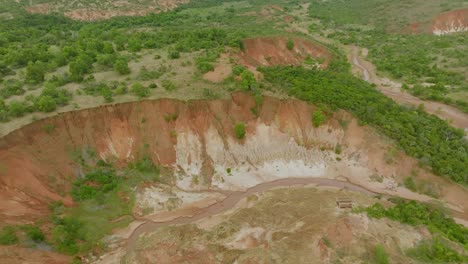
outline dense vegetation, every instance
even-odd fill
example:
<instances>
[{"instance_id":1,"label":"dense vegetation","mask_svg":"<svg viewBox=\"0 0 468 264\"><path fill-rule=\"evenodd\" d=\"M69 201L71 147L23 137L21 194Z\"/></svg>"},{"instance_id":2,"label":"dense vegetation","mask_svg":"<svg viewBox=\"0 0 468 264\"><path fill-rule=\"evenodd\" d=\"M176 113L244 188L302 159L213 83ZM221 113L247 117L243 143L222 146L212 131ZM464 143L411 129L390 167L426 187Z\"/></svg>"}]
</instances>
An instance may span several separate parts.
<instances>
[{"instance_id":1,"label":"dense vegetation","mask_svg":"<svg viewBox=\"0 0 468 264\"><path fill-rule=\"evenodd\" d=\"M162 14L130 18L121 18L93 23L87 23L69 20L62 17L26 14L20 14L17 18L0 22L0 121L7 121L31 112L50 112L70 101L72 93L62 87L72 82L93 83L93 75L95 71L112 69L122 76L130 73L129 63L141 50L169 50L169 58L177 58L183 53L205 50L204 54L196 59L196 66L202 73L213 69L212 63L226 46L240 48L240 40L246 35L238 30L230 30L214 27L207 28L194 25L206 23L206 19L190 13L184 13L179 10ZM86 94L103 97L107 103L113 101L113 96L119 95L128 90L132 83L125 82L118 86L106 84L99 86L98 92L90 92L87 85L82 85ZM20 100L6 101L9 97L24 95L27 91L52 86L60 95L44 93L38 95L28 95ZM167 70L160 68L157 72L143 69L138 77L142 80L157 79ZM132 93L139 97L147 97L149 92L146 88L137 87ZM220 16L225 20L236 15L220 10L226 16ZM175 85L167 82L164 88L175 91ZM146 27L151 30L139 31L139 27Z\"/></svg>"},{"instance_id":2,"label":"dense vegetation","mask_svg":"<svg viewBox=\"0 0 468 264\"><path fill-rule=\"evenodd\" d=\"M468 113L468 102L465 97L460 98L455 94L468 94L467 79L465 73L468 66L468 40L465 33L441 36L436 36L429 34L408 34L406 27L412 23L417 23L424 28L434 16L441 12L462 7L462 1L425 1L417 0L404 2L396 1L352 0L348 1L314 1L310 7L310 16L321 20L320 25L312 25L310 31L320 31L328 37L336 39L345 44L352 44L369 49L369 59L376 65L379 72L405 83L405 88L414 95L425 99L439 101L456 106Z\"/></svg>"},{"instance_id":3,"label":"dense vegetation","mask_svg":"<svg viewBox=\"0 0 468 264\"><path fill-rule=\"evenodd\" d=\"M128 165L128 168L122 168L119 174L112 164L98 160L94 166L85 166L87 172L84 177L76 180L72 186L71 195L78 204L76 208L67 208L60 202L51 203L51 219L54 226L52 230L52 245L60 252L71 255L92 250L99 251L105 247L101 239L107 235L115 228L126 226L132 220L131 213L134 197L134 189L140 184L146 182L157 182L161 180L159 168L155 166L150 158L145 157ZM40 235L31 233L35 239L40 239Z\"/></svg>"},{"instance_id":4,"label":"dense vegetation","mask_svg":"<svg viewBox=\"0 0 468 264\"><path fill-rule=\"evenodd\" d=\"M430 241L422 241L417 247L408 250L407 254L411 257L427 263L460 263L468 261L468 257L460 254L452 248L446 239L453 241L456 244L461 244L464 248L468 248L468 229L461 225L456 223L452 218L447 217L441 209L431 205L400 199L393 199L394 206L387 208L383 207L379 202L366 208L358 209L365 211L370 217L377 218L385 217L403 223L415 226L420 225L425 225L434 236L434 239Z\"/></svg>"},{"instance_id":5,"label":"dense vegetation","mask_svg":"<svg viewBox=\"0 0 468 264\"><path fill-rule=\"evenodd\" d=\"M408 201L400 199L394 199L395 206L385 209L379 202L365 209L368 215L375 218L379 218L386 217L410 225L426 225L430 231L435 234L440 234L449 239L468 247L468 229L457 223L451 218L447 217L443 211L433 206L413 201Z\"/></svg>"},{"instance_id":6,"label":"dense vegetation","mask_svg":"<svg viewBox=\"0 0 468 264\"><path fill-rule=\"evenodd\" d=\"M376 90L372 86L348 73L337 73L330 71L323 71L298 67L273 67L260 69L264 75L266 80L285 90L291 95L315 104L324 104L334 109L340 108L351 112L357 116L362 124L372 124L389 137L395 140L402 149L419 160L422 165L430 166L436 174L448 177L454 181L464 184L468 184L468 144L463 138L465 132L451 127L444 121L419 109L409 108L399 105Z\"/></svg>"},{"instance_id":7,"label":"dense vegetation","mask_svg":"<svg viewBox=\"0 0 468 264\"><path fill-rule=\"evenodd\" d=\"M422 262L427 263L468 263L468 256L464 256L452 249L439 239L435 238L434 240L430 241L425 241L421 243L416 247L408 250L407 255Z\"/></svg>"}]
</instances>

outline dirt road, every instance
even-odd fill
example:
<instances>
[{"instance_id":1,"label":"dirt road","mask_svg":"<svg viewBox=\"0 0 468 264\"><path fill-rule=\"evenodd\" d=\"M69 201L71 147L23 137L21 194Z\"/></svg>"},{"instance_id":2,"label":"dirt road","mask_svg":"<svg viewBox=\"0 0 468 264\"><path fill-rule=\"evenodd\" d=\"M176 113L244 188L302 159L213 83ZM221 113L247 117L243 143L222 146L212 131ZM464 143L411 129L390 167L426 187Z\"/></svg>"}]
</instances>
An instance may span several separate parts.
<instances>
[{"instance_id":1,"label":"dirt road","mask_svg":"<svg viewBox=\"0 0 468 264\"><path fill-rule=\"evenodd\" d=\"M468 114L466 114L454 107L446 105L442 103L430 101L425 101L404 92L400 89L401 84L388 80L388 79L377 76L375 72L375 66L361 58L359 55L359 48L355 46L350 46L351 50L351 54L350 59L355 70L361 73L364 80L377 85L377 88L384 94L401 104L408 104L416 106L424 104L425 111L448 121L455 127L463 129L468 135Z\"/></svg>"}]
</instances>

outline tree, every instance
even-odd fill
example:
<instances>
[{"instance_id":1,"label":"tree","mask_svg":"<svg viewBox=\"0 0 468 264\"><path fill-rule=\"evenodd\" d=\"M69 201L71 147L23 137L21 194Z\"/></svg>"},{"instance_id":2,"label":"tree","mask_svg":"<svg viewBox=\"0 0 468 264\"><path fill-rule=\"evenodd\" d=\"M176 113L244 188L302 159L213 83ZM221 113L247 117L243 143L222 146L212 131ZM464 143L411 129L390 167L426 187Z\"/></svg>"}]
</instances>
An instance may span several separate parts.
<instances>
[{"instance_id":1,"label":"tree","mask_svg":"<svg viewBox=\"0 0 468 264\"><path fill-rule=\"evenodd\" d=\"M240 74L241 79L241 88L245 90L249 90L249 91L253 90L257 87L257 83L255 78L253 74L249 71L245 71Z\"/></svg>"},{"instance_id":2,"label":"tree","mask_svg":"<svg viewBox=\"0 0 468 264\"><path fill-rule=\"evenodd\" d=\"M128 62L127 59L123 58L120 58L116 60L113 66L115 71L122 75L129 74L130 72L130 70L128 66Z\"/></svg>"},{"instance_id":3,"label":"tree","mask_svg":"<svg viewBox=\"0 0 468 264\"><path fill-rule=\"evenodd\" d=\"M92 68L93 59L90 57L84 54L80 54L76 59L76 60L70 63L69 70L71 75L71 79L75 81L81 81L83 80L83 76L88 73L91 72Z\"/></svg>"},{"instance_id":4,"label":"tree","mask_svg":"<svg viewBox=\"0 0 468 264\"><path fill-rule=\"evenodd\" d=\"M29 62L27 67L26 70L26 80L32 83L40 83L44 81L45 74L46 70L45 68L45 64L39 61L34 62L36 63Z\"/></svg>"},{"instance_id":5,"label":"tree","mask_svg":"<svg viewBox=\"0 0 468 264\"><path fill-rule=\"evenodd\" d=\"M57 107L57 104L53 97L46 95L44 96L40 96L38 100L37 101L36 106L39 111L46 112L50 112L54 111Z\"/></svg>"}]
</instances>

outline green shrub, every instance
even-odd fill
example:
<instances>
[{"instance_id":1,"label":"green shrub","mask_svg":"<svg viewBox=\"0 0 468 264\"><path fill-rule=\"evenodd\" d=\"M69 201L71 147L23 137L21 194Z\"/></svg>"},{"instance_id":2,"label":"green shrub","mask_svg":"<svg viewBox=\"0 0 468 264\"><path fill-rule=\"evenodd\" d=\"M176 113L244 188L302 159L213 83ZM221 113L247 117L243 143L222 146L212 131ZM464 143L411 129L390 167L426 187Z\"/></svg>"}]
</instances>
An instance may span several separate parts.
<instances>
[{"instance_id":1,"label":"green shrub","mask_svg":"<svg viewBox=\"0 0 468 264\"><path fill-rule=\"evenodd\" d=\"M342 147L341 144L337 144L335 147L334 152L338 155L340 155L342 151Z\"/></svg>"},{"instance_id":2,"label":"green shrub","mask_svg":"<svg viewBox=\"0 0 468 264\"><path fill-rule=\"evenodd\" d=\"M242 89L248 91L253 91L257 89L258 88L258 84L252 72L248 71L245 71L240 74L241 79L241 83L240 84Z\"/></svg>"},{"instance_id":3,"label":"green shrub","mask_svg":"<svg viewBox=\"0 0 468 264\"><path fill-rule=\"evenodd\" d=\"M235 136L239 139L245 138L244 137L246 133L246 128L245 123L241 122L239 123L237 123L234 128Z\"/></svg>"},{"instance_id":4,"label":"green shrub","mask_svg":"<svg viewBox=\"0 0 468 264\"><path fill-rule=\"evenodd\" d=\"M130 70L128 66L128 60L124 58L118 58L113 65L114 70L120 74L123 75L129 74L130 72Z\"/></svg>"},{"instance_id":5,"label":"green shrub","mask_svg":"<svg viewBox=\"0 0 468 264\"><path fill-rule=\"evenodd\" d=\"M114 170L111 165L106 164L102 162L95 168L90 172L85 175L85 177L79 179L74 182L72 186L71 194L75 201L80 201L89 199L93 199L99 196L115 189L123 178L117 176Z\"/></svg>"},{"instance_id":6,"label":"green shrub","mask_svg":"<svg viewBox=\"0 0 468 264\"><path fill-rule=\"evenodd\" d=\"M430 241L424 241L414 248L408 250L407 255L414 259L418 260L424 263L468 263L468 256L461 255L457 252L449 247L438 238L437 237Z\"/></svg>"},{"instance_id":7,"label":"green shrub","mask_svg":"<svg viewBox=\"0 0 468 264\"><path fill-rule=\"evenodd\" d=\"M46 112L51 112L57 109L57 104L55 100L50 96L40 96L37 101L36 104L36 106L39 111Z\"/></svg>"},{"instance_id":8,"label":"green shrub","mask_svg":"<svg viewBox=\"0 0 468 264\"><path fill-rule=\"evenodd\" d=\"M442 234L450 240L461 243L463 245L468 245L468 229L461 225L456 223L453 219L446 217L444 212L436 207L414 201L408 201L401 199L393 199L395 206L385 209L381 204L377 203L364 209L370 217L379 218L385 217L407 224L416 226L422 224L428 226L429 232Z\"/></svg>"},{"instance_id":9,"label":"green shrub","mask_svg":"<svg viewBox=\"0 0 468 264\"><path fill-rule=\"evenodd\" d=\"M176 50L169 50L168 55L169 58L172 59L176 59L180 58L180 52Z\"/></svg>"},{"instance_id":10,"label":"green shrub","mask_svg":"<svg viewBox=\"0 0 468 264\"><path fill-rule=\"evenodd\" d=\"M101 94L103 97L105 101L106 102L108 103L113 102L113 92L109 89L103 89L102 91L101 89Z\"/></svg>"},{"instance_id":11,"label":"green shrub","mask_svg":"<svg viewBox=\"0 0 468 264\"><path fill-rule=\"evenodd\" d=\"M115 64L117 58L116 58L115 54L98 54L96 59L97 64L104 66L111 67L113 67Z\"/></svg>"},{"instance_id":12,"label":"green shrub","mask_svg":"<svg viewBox=\"0 0 468 264\"><path fill-rule=\"evenodd\" d=\"M388 254L386 253L385 248L381 245L376 245L374 251L374 257L377 264L388 264L389 262L388 258Z\"/></svg>"},{"instance_id":13,"label":"green shrub","mask_svg":"<svg viewBox=\"0 0 468 264\"><path fill-rule=\"evenodd\" d=\"M168 71L168 67L164 66L161 66L158 70L152 71L148 70L145 66L141 67L139 74L137 78L139 80L144 80L142 81L150 80L154 80L160 78L164 73Z\"/></svg>"},{"instance_id":14,"label":"green shrub","mask_svg":"<svg viewBox=\"0 0 468 264\"><path fill-rule=\"evenodd\" d=\"M3 84L4 88L0 89L0 97L7 98L8 98L15 95L21 95L25 93L25 91L23 88L23 83L17 80L11 79L9 80L7 80L3 81Z\"/></svg>"},{"instance_id":15,"label":"green shrub","mask_svg":"<svg viewBox=\"0 0 468 264\"><path fill-rule=\"evenodd\" d=\"M118 95L122 95L127 93L128 91L127 86L125 85L120 85L116 87L115 92Z\"/></svg>"},{"instance_id":16,"label":"green shrub","mask_svg":"<svg viewBox=\"0 0 468 264\"><path fill-rule=\"evenodd\" d=\"M38 226L25 226L26 234L29 238L35 242L40 242L44 241L45 237L44 233L41 230Z\"/></svg>"},{"instance_id":17,"label":"green shrub","mask_svg":"<svg viewBox=\"0 0 468 264\"><path fill-rule=\"evenodd\" d=\"M325 123L326 119L326 118L322 111L321 110L317 110L313 112L312 117L312 122L314 127L318 127L324 123Z\"/></svg>"},{"instance_id":18,"label":"green shrub","mask_svg":"<svg viewBox=\"0 0 468 264\"><path fill-rule=\"evenodd\" d=\"M46 65L40 61L36 61L35 63L30 62L27 67L26 70L26 75L25 77L26 81L33 83L40 83L44 81L45 74L46 70Z\"/></svg>"},{"instance_id":19,"label":"green shrub","mask_svg":"<svg viewBox=\"0 0 468 264\"><path fill-rule=\"evenodd\" d=\"M293 50L294 46L294 41L292 39L288 39L287 42L287 44L286 45L288 50Z\"/></svg>"},{"instance_id":20,"label":"green shrub","mask_svg":"<svg viewBox=\"0 0 468 264\"><path fill-rule=\"evenodd\" d=\"M411 177L406 177L404 180L404 186L410 190L414 192L417 192L417 188L416 183L415 183L413 178Z\"/></svg>"},{"instance_id":21,"label":"green shrub","mask_svg":"<svg viewBox=\"0 0 468 264\"><path fill-rule=\"evenodd\" d=\"M159 174L160 172L159 168L154 164L152 160L149 156L146 156L141 159L129 164L129 168L134 169L140 172L145 173L153 172L154 173Z\"/></svg>"},{"instance_id":22,"label":"green shrub","mask_svg":"<svg viewBox=\"0 0 468 264\"><path fill-rule=\"evenodd\" d=\"M77 219L72 217L65 217L61 218L59 217L54 219L55 225L52 231L53 242L56 249L58 252L72 255L76 254L80 252L80 241L85 241L85 236L80 232L83 226L83 223Z\"/></svg>"},{"instance_id":23,"label":"green shrub","mask_svg":"<svg viewBox=\"0 0 468 264\"><path fill-rule=\"evenodd\" d=\"M4 226L2 230L0 232L0 244L3 245L10 245L18 243L18 237L16 236L16 232L13 226Z\"/></svg>"},{"instance_id":24,"label":"green shrub","mask_svg":"<svg viewBox=\"0 0 468 264\"><path fill-rule=\"evenodd\" d=\"M177 88L175 84L171 81L166 79L167 80L163 80L162 83L163 88L167 91L175 91Z\"/></svg>"},{"instance_id":25,"label":"green shrub","mask_svg":"<svg viewBox=\"0 0 468 264\"><path fill-rule=\"evenodd\" d=\"M232 72L234 76L238 76L241 75L244 71L248 71L247 70L243 65L235 65L232 70Z\"/></svg>"},{"instance_id":26,"label":"green shrub","mask_svg":"<svg viewBox=\"0 0 468 264\"><path fill-rule=\"evenodd\" d=\"M139 83L134 83L131 88L131 92L139 97L143 98L144 97L148 97L150 93L150 89L147 87L146 87Z\"/></svg>"},{"instance_id":27,"label":"green shrub","mask_svg":"<svg viewBox=\"0 0 468 264\"><path fill-rule=\"evenodd\" d=\"M8 107L8 111L11 116L16 117L20 117L27 113L32 112L33 110L33 109L28 103L28 102L12 101L9 105Z\"/></svg>"},{"instance_id":28,"label":"green shrub","mask_svg":"<svg viewBox=\"0 0 468 264\"><path fill-rule=\"evenodd\" d=\"M214 70L214 67L212 63L205 61L197 61L196 64L198 70L203 74Z\"/></svg>"},{"instance_id":29,"label":"green shrub","mask_svg":"<svg viewBox=\"0 0 468 264\"><path fill-rule=\"evenodd\" d=\"M220 97L219 94L210 89L206 88L204 88L203 91L203 97L209 99L218 99Z\"/></svg>"},{"instance_id":30,"label":"green shrub","mask_svg":"<svg viewBox=\"0 0 468 264\"><path fill-rule=\"evenodd\" d=\"M54 131L56 127L54 124L46 124L41 128L48 134L52 134Z\"/></svg>"}]
</instances>

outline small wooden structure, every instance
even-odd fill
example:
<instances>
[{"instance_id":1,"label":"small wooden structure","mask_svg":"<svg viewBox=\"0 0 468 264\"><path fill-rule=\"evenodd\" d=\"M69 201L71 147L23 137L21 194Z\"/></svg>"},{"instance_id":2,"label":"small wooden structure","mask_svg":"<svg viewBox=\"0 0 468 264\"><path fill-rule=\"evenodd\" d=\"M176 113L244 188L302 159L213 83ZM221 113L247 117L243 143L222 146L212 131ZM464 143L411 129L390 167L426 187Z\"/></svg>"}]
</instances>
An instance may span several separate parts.
<instances>
[{"instance_id":1,"label":"small wooden structure","mask_svg":"<svg viewBox=\"0 0 468 264\"><path fill-rule=\"evenodd\" d=\"M341 198L337 198L336 201L337 206L341 209L348 208L353 208L353 202L351 198L343 197Z\"/></svg>"}]
</instances>

